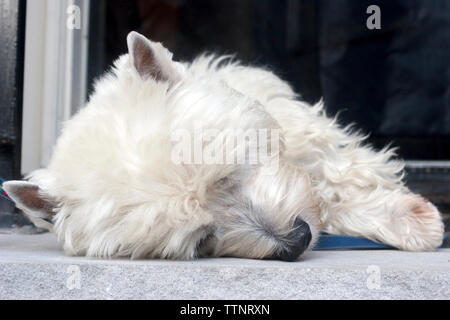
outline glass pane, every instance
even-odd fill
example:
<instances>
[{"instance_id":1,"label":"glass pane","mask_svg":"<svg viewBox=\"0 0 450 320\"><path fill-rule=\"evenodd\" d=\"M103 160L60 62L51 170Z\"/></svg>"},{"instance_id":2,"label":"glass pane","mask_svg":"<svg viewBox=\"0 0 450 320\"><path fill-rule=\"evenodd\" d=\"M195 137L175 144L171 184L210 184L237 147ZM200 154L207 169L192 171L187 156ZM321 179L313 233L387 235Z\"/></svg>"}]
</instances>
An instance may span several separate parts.
<instances>
[{"instance_id":1,"label":"glass pane","mask_svg":"<svg viewBox=\"0 0 450 320\"><path fill-rule=\"evenodd\" d=\"M322 0L166 0L140 0L134 1L98 0L91 2L91 18L89 72L90 82L104 71L118 55L126 52L126 36L129 31L136 30L153 40L163 42L179 60L188 60L205 51L235 55L245 63L269 67L294 87L307 102L315 103L323 96L328 114L335 115L340 110L341 124L355 123L364 133L371 133L370 141L380 148L389 142L400 147L399 154L407 159L450 160L450 39L450 2L446 0L424 1L376 1L381 9L381 29L369 29L366 24L370 14L365 13L372 1Z\"/></svg>"}]
</instances>

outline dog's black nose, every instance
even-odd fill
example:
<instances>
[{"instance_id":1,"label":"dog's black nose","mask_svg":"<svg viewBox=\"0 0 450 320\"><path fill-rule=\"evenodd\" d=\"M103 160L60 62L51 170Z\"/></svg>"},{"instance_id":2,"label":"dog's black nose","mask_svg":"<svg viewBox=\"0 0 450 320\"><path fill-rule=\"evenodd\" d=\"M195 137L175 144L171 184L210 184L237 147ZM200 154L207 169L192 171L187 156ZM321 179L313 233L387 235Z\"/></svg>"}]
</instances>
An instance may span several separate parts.
<instances>
[{"instance_id":1,"label":"dog's black nose","mask_svg":"<svg viewBox=\"0 0 450 320\"><path fill-rule=\"evenodd\" d=\"M299 218L294 221L293 230L288 234L285 248L275 254L272 258L275 259L291 262L296 260L308 247L311 241L312 237L311 231L309 226L306 222Z\"/></svg>"}]
</instances>

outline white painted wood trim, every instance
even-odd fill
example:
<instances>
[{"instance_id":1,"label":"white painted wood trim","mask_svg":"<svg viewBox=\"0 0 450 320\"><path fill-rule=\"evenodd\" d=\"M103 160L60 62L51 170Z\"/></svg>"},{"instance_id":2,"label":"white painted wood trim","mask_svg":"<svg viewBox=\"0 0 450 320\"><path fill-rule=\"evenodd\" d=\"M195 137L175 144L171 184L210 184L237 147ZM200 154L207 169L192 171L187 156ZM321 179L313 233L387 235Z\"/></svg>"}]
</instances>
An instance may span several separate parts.
<instances>
[{"instance_id":1,"label":"white painted wood trim","mask_svg":"<svg viewBox=\"0 0 450 320\"><path fill-rule=\"evenodd\" d=\"M405 162L405 166L409 168L419 169L424 168L450 168L450 161L446 160L427 161L409 160Z\"/></svg>"},{"instance_id":2,"label":"white painted wood trim","mask_svg":"<svg viewBox=\"0 0 450 320\"><path fill-rule=\"evenodd\" d=\"M47 165L55 143L61 131L62 122L66 120L84 105L86 97L87 75L89 0L41 0L39 1L27 1L27 7L25 49L24 89L21 172L25 175L36 169ZM67 27L68 9L73 4L80 8L81 29L71 29Z\"/></svg>"}]
</instances>

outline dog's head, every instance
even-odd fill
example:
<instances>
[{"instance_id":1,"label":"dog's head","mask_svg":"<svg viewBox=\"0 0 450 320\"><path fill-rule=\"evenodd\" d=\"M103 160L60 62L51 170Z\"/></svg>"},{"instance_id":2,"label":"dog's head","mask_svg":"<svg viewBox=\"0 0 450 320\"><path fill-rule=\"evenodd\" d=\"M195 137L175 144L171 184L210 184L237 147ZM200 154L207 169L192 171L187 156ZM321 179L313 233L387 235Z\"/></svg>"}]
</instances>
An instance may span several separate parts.
<instances>
[{"instance_id":1,"label":"dog's head","mask_svg":"<svg viewBox=\"0 0 450 320\"><path fill-rule=\"evenodd\" d=\"M257 258L279 258L285 260L294 260L313 243L318 232L311 192L305 186L305 178L290 166L283 166L273 178L260 178L259 165L184 163L173 161L174 132L195 132L194 124L223 132L260 128L277 128L277 123L260 104L234 89L219 76L216 67L202 68L173 61L171 53L159 43L155 43L132 31L127 38L129 53L120 57L111 71L96 82L95 89L86 107L65 124L48 167L31 173L27 181L12 181L4 184L4 188L15 202L37 226L53 230L64 243L66 252L73 255L191 258L201 253ZM218 148L226 148L220 142Z\"/></svg>"}]
</instances>

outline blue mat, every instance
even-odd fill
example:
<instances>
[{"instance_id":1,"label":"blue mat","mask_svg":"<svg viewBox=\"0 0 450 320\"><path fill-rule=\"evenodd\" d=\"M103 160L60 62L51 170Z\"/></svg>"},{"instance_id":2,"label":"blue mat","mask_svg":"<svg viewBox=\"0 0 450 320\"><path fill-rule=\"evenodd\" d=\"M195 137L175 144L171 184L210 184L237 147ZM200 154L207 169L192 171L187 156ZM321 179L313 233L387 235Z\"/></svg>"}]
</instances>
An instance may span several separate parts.
<instances>
[{"instance_id":1,"label":"blue mat","mask_svg":"<svg viewBox=\"0 0 450 320\"><path fill-rule=\"evenodd\" d=\"M322 233L316 245L313 250L361 250L365 249L369 250L378 249L389 249L396 250L396 248L382 244L377 243L367 239L345 236L329 235L331 234ZM450 235L446 235L443 243L442 248L450 248Z\"/></svg>"}]
</instances>

